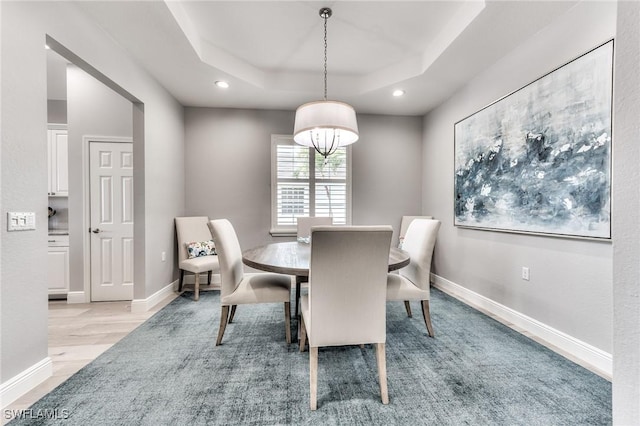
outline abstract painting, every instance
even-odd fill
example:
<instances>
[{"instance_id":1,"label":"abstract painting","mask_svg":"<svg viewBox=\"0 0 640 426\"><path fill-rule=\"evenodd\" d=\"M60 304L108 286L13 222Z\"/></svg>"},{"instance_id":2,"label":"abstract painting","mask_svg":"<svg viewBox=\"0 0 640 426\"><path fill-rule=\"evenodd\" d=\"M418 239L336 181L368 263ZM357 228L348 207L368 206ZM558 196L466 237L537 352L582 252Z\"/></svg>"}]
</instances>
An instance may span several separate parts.
<instances>
[{"instance_id":1,"label":"abstract painting","mask_svg":"<svg viewBox=\"0 0 640 426\"><path fill-rule=\"evenodd\" d=\"M456 123L454 129L455 134L454 225L500 231L546 234L558 236L611 239L611 157L613 41L609 41Z\"/></svg>"}]
</instances>

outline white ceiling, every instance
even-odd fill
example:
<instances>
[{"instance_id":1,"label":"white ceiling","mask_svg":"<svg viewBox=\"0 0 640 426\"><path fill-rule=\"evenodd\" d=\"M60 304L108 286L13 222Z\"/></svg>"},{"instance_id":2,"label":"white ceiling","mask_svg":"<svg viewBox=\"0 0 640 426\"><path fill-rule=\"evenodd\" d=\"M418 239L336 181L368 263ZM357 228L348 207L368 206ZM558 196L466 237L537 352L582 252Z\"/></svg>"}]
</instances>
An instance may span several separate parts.
<instances>
[{"instance_id":1,"label":"white ceiling","mask_svg":"<svg viewBox=\"0 0 640 426\"><path fill-rule=\"evenodd\" d=\"M421 115L450 96L467 82L574 5L577 1L336 1L77 1L76 5L123 47L185 106L282 109L293 110L302 103L323 98L323 21L318 12L321 7L332 7L333 15L328 21L328 98L348 102L359 112L401 115ZM227 80L232 87L223 91L213 85L215 80ZM407 95L394 99L390 93L397 88L405 90Z\"/></svg>"}]
</instances>

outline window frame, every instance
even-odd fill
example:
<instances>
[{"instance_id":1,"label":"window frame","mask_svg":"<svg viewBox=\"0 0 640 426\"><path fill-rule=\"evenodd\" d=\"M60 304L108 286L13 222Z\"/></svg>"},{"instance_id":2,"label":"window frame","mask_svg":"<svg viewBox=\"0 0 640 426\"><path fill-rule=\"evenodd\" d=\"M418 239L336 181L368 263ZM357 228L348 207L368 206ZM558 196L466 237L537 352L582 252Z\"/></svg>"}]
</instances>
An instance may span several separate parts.
<instances>
[{"instance_id":1,"label":"window frame","mask_svg":"<svg viewBox=\"0 0 640 426\"><path fill-rule=\"evenodd\" d=\"M271 225L270 234L275 237L281 236L286 237L297 235L296 225L277 225L278 212L277 197L278 180L277 175L277 145L294 145L293 135L275 134L271 137ZM347 226L352 224L352 218L352 156L351 145L346 147L346 177L345 181L346 199L346 207L345 218ZM315 188L316 184L315 165L315 156L319 154L312 148L308 148L310 153L309 158L309 208L312 213L315 209Z\"/></svg>"}]
</instances>

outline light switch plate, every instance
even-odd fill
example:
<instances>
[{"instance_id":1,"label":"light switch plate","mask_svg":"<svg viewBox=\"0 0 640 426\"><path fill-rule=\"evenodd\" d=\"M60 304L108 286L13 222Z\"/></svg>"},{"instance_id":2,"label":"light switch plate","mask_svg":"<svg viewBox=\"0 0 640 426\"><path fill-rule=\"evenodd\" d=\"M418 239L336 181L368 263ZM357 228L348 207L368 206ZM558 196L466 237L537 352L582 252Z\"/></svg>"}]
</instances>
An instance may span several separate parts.
<instances>
[{"instance_id":1,"label":"light switch plate","mask_svg":"<svg viewBox=\"0 0 640 426\"><path fill-rule=\"evenodd\" d=\"M35 222L35 212L7 212L7 231L17 231L34 230L36 229Z\"/></svg>"}]
</instances>

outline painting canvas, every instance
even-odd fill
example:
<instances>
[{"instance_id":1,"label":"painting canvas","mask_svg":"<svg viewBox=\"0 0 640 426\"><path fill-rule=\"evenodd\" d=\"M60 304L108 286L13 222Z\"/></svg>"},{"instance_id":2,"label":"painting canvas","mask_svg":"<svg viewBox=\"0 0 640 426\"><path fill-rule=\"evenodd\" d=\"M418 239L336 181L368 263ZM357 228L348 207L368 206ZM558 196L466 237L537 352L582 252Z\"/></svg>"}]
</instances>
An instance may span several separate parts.
<instances>
[{"instance_id":1,"label":"painting canvas","mask_svg":"<svg viewBox=\"0 0 640 426\"><path fill-rule=\"evenodd\" d=\"M613 41L609 41L455 124L455 225L500 231L541 233L559 236L610 239L611 177L611 128L613 62Z\"/></svg>"}]
</instances>

